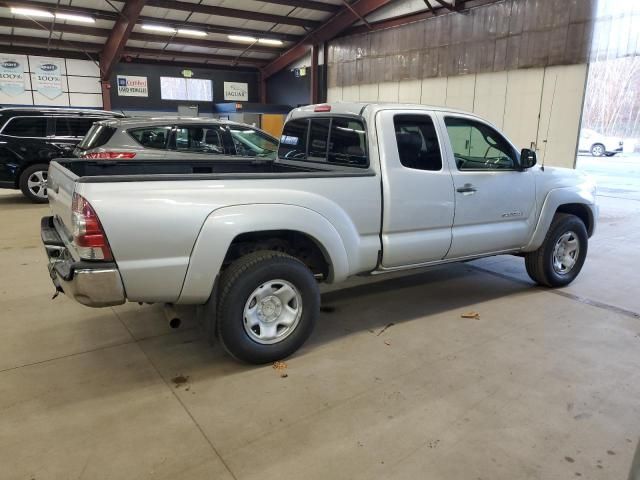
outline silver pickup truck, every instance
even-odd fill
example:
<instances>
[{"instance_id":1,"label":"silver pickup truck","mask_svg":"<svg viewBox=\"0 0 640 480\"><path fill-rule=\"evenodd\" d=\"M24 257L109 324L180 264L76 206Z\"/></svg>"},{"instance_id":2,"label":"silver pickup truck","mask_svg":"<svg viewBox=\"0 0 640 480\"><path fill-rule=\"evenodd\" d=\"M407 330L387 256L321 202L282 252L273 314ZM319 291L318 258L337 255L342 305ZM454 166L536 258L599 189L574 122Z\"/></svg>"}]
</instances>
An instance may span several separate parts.
<instances>
[{"instance_id":1,"label":"silver pickup truck","mask_svg":"<svg viewBox=\"0 0 640 480\"><path fill-rule=\"evenodd\" d=\"M537 166L533 150L518 151L494 126L469 113L416 105L339 103L295 108L286 121L276 160L223 157L219 160L110 161L64 160L50 163L49 196L52 216L42 218L42 237L50 262L50 273L56 288L86 305L100 308L129 301L203 305L201 309L230 355L253 364L270 362L293 354L311 334L320 309L319 282L336 283L355 275L373 275L500 254L522 255L530 277L543 286L558 287L570 283L581 271L596 221L595 183L573 170Z\"/></svg>"}]
</instances>

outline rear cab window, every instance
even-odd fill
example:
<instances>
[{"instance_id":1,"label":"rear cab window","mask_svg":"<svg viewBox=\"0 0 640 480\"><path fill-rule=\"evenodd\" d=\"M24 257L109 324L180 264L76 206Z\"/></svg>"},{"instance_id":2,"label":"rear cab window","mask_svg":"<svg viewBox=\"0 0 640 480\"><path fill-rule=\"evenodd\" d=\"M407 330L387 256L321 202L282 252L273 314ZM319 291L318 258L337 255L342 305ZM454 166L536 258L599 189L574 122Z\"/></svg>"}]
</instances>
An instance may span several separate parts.
<instances>
[{"instance_id":1,"label":"rear cab window","mask_svg":"<svg viewBox=\"0 0 640 480\"><path fill-rule=\"evenodd\" d=\"M284 127L278 151L278 159L305 161L363 168L369 167L366 133L363 121L359 118L355 118L344 116L313 117L290 120Z\"/></svg>"}]
</instances>

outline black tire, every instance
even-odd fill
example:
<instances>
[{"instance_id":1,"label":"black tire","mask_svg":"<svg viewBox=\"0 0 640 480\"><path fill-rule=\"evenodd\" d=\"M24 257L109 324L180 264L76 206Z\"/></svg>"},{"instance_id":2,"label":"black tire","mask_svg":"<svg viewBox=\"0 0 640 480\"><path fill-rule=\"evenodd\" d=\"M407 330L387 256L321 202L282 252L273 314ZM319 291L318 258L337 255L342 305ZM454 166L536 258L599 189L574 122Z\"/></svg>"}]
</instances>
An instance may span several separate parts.
<instances>
[{"instance_id":1,"label":"black tire","mask_svg":"<svg viewBox=\"0 0 640 480\"><path fill-rule=\"evenodd\" d=\"M592 156L599 157L604 156L606 152L606 148L603 144L597 143L593 145L592 145L590 149L590 152Z\"/></svg>"},{"instance_id":2,"label":"black tire","mask_svg":"<svg viewBox=\"0 0 640 480\"><path fill-rule=\"evenodd\" d=\"M541 285L554 288L567 285L573 281L580 272L586 258L588 247L588 236L585 224L576 215L557 213L554 217L543 243L538 250L525 254L525 260L526 270L531 279ZM564 274L557 271L554 267L554 249L560 237L569 232L573 232L578 241L579 249L576 261L572 268Z\"/></svg>"},{"instance_id":3,"label":"black tire","mask_svg":"<svg viewBox=\"0 0 640 480\"><path fill-rule=\"evenodd\" d=\"M48 173L48 164L36 164L28 167L21 173L19 180L19 186L21 191L28 199L34 203L47 203L48 201L46 190L46 186L39 189L29 187L29 179L39 174L46 180Z\"/></svg>"},{"instance_id":4,"label":"black tire","mask_svg":"<svg viewBox=\"0 0 640 480\"><path fill-rule=\"evenodd\" d=\"M268 363L288 357L301 347L313 331L319 313L320 297L318 286L313 274L301 261L284 253L273 251L259 251L247 255L237 260L224 271L220 279L217 315L217 328L218 336L225 350L233 357L241 361L254 364ZM245 327L245 306L257 288L275 280L284 280L294 286L301 298L301 313L296 325L286 337L276 343L263 344L251 338Z\"/></svg>"}]
</instances>

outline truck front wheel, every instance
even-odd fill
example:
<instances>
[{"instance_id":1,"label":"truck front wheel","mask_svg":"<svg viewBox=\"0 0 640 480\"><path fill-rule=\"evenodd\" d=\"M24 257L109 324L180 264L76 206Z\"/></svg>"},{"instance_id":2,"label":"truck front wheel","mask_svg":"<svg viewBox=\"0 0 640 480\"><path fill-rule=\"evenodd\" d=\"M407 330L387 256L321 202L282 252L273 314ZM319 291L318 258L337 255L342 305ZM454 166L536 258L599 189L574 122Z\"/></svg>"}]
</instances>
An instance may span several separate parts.
<instances>
[{"instance_id":1,"label":"truck front wheel","mask_svg":"<svg viewBox=\"0 0 640 480\"><path fill-rule=\"evenodd\" d=\"M312 332L319 313L320 297L317 283L312 272L299 260L282 252L270 251L258 251L239 258L224 271L220 280L217 319L218 335L225 350L239 360L255 364L269 363L290 356L306 341Z\"/></svg>"},{"instance_id":2,"label":"truck front wheel","mask_svg":"<svg viewBox=\"0 0 640 480\"><path fill-rule=\"evenodd\" d=\"M538 250L525 254L525 264L528 275L539 284L550 287L560 287L571 283L578 275L586 258L588 243L587 229L581 219L572 214L557 213L550 226L544 241Z\"/></svg>"}]
</instances>

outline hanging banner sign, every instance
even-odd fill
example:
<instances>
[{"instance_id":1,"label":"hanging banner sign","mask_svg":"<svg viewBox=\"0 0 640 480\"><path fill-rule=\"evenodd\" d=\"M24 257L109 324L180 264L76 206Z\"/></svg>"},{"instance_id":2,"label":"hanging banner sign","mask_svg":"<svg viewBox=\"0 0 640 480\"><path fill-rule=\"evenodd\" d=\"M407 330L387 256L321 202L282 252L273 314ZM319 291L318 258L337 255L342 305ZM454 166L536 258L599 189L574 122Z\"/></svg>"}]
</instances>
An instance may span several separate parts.
<instances>
[{"instance_id":1,"label":"hanging banner sign","mask_svg":"<svg viewBox=\"0 0 640 480\"><path fill-rule=\"evenodd\" d=\"M248 101L248 83L232 82L224 82L224 100L241 101Z\"/></svg>"},{"instance_id":2,"label":"hanging banner sign","mask_svg":"<svg viewBox=\"0 0 640 480\"><path fill-rule=\"evenodd\" d=\"M62 61L50 59L36 62L35 65L35 82L34 89L49 99L55 99L63 93L62 86Z\"/></svg>"},{"instance_id":3,"label":"hanging banner sign","mask_svg":"<svg viewBox=\"0 0 640 480\"><path fill-rule=\"evenodd\" d=\"M117 75L117 90L118 96L148 97L148 82L147 77L139 76Z\"/></svg>"},{"instance_id":4,"label":"hanging banner sign","mask_svg":"<svg viewBox=\"0 0 640 480\"><path fill-rule=\"evenodd\" d=\"M26 57L22 56L0 56L0 91L11 96L17 96L21 94L25 91L25 75Z\"/></svg>"}]
</instances>

